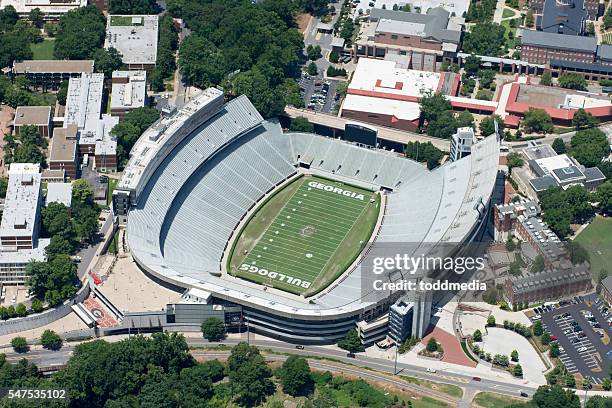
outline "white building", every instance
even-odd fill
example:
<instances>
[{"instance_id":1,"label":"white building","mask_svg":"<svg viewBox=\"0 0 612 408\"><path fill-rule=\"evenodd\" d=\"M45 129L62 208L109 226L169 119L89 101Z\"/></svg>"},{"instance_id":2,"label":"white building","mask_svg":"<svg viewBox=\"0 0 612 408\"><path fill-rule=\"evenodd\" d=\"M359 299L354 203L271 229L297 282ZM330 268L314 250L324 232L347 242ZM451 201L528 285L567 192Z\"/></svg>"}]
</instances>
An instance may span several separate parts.
<instances>
[{"instance_id":1,"label":"white building","mask_svg":"<svg viewBox=\"0 0 612 408\"><path fill-rule=\"evenodd\" d=\"M147 102L146 83L146 71L141 70L137 71L114 71L112 74L112 86L110 102L111 108L111 114L114 116L122 117L130 110L146 106Z\"/></svg>"},{"instance_id":2,"label":"white building","mask_svg":"<svg viewBox=\"0 0 612 408\"><path fill-rule=\"evenodd\" d=\"M45 259L44 250L49 243L47 239L38 239L40 223L41 186L42 182L39 164L12 163L10 167L7 191L2 220L0 224L0 283L7 284L24 284L26 279L25 267L31 259L41 261Z\"/></svg>"},{"instance_id":3,"label":"white building","mask_svg":"<svg viewBox=\"0 0 612 408\"><path fill-rule=\"evenodd\" d=\"M450 153L450 159L454 161L458 160L470 154L472 145L476 143L476 139L473 128L469 127L461 127L463 128L458 128L456 133L451 136Z\"/></svg>"},{"instance_id":4,"label":"white building","mask_svg":"<svg viewBox=\"0 0 612 408\"><path fill-rule=\"evenodd\" d=\"M0 9L3 9L8 6L14 7L18 14L22 17L27 17L31 11L37 8L41 10L47 20L52 20L57 19L69 11L82 7L87 6L87 0L64 0L60 1L48 0L39 0L35 1L27 0L0 0Z\"/></svg>"},{"instance_id":5,"label":"white building","mask_svg":"<svg viewBox=\"0 0 612 408\"><path fill-rule=\"evenodd\" d=\"M129 70L152 70L155 66L157 55L158 27L158 15L108 15L107 22L106 38L104 48L116 48L121 54L123 63L127 65Z\"/></svg>"},{"instance_id":6,"label":"white building","mask_svg":"<svg viewBox=\"0 0 612 408\"><path fill-rule=\"evenodd\" d=\"M67 207L71 207L72 187L72 183L48 183L47 186L46 206L54 202L61 203Z\"/></svg>"}]
</instances>

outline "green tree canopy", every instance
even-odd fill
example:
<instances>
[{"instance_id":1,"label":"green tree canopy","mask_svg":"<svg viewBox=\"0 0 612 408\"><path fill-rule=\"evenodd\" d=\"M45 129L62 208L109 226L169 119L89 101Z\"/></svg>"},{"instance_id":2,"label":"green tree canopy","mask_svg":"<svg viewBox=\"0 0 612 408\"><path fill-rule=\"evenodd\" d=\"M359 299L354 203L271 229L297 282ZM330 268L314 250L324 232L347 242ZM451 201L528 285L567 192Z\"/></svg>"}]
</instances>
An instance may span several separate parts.
<instances>
[{"instance_id":1,"label":"green tree canopy","mask_svg":"<svg viewBox=\"0 0 612 408\"><path fill-rule=\"evenodd\" d=\"M502 55L505 51L505 28L495 23L486 22L482 23L478 23L471 27L470 31L465 34L463 45L464 52L473 54L491 56L497 57Z\"/></svg>"},{"instance_id":2,"label":"green tree canopy","mask_svg":"<svg viewBox=\"0 0 612 408\"><path fill-rule=\"evenodd\" d=\"M314 125L309 122L307 118L301 117L292 118L289 126L289 130L297 132L305 132L310 133L314 131Z\"/></svg>"},{"instance_id":3,"label":"green tree canopy","mask_svg":"<svg viewBox=\"0 0 612 408\"><path fill-rule=\"evenodd\" d=\"M157 8L155 0L110 0L110 5L109 10L110 14L123 14L127 15L134 14L136 15L141 14L155 14Z\"/></svg>"},{"instance_id":4,"label":"green tree canopy","mask_svg":"<svg viewBox=\"0 0 612 408\"><path fill-rule=\"evenodd\" d=\"M44 348L51 350L59 350L62 346L63 342L61 337L55 332L47 329L42 333L41 338L41 343Z\"/></svg>"},{"instance_id":5,"label":"green tree canopy","mask_svg":"<svg viewBox=\"0 0 612 408\"><path fill-rule=\"evenodd\" d=\"M24 353L28 351L29 351L29 347L25 338L21 336L16 336L18 337L14 337L11 341L11 345L15 352L20 353Z\"/></svg>"},{"instance_id":6,"label":"green tree canopy","mask_svg":"<svg viewBox=\"0 0 612 408\"><path fill-rule=\"evenodd\" d=\"M567 148L563 139L559 138L555 138L552 144L552 148L554 149L557 154L562 154L566 153L567 149Z\"/></svg>"},{"instance_id":7,"label":"green tree canopy","mask_svg":"<svg viewBox=\"0 0 612 408\"><path fill-rule=\"evenodd\" d=\"M258 405L268 395L273 391L274 386L271 380L272 373L270 369L256 347L244 343L240 343L232 349L231 354L228 360L228 374L233 394L239 404L249 406Z\"/></svg>"},{"instance_id":8,"label":"green tree canopy","mask_svg":"<svg viewBox=\"0 0 612 408\"><path fill-rule=\"evenodd\" d=\"M307 361L303 358L295 355L289 357L283 364L278 374L284 392L293 396L308 395L312 392L313 384L310 368Z\"/></svg>"},{"instance_id":9,"label":"green tree canopy","mask_svg":"<svg viewBox=\"0 0 612 408\"><path fill-rule=\"evenodd\" d=\"M593 128L589 129L577 131L571 140L571 154L579 163L587 167L592 167L596 166L601 162L603 158L607 156L610 148L605 133L597 128Z\"/></svg>"},{"instance_id":10,"label":"green tree canopy","mask_svg":"<svg viewBox=\"0 0 612 408\"><path fill-rule=\"evenodd\" d=\"M93 55L93 58L95 62L95 68L96 72L104 73L105 78L111 78L112 72L121 68L122 64L122 56L120 52L116 49L111 47L107 49L101 48L95 51Z\"/></svg>"},{"instance_id":11,"label":"green tree canopy","mask_svg":"<svg viewBox=\"0 0 612 408\"><path fill-rule=\"evenodd\" d=\"M204 337L210 341L218 341L224 338L225 334L225 326L223 321L219 319L214 317L210 317L204 321L201 325L201 330Z\"/></svg>"},{"instance_id":12,"label":"green tree canopy","mask_svg":"<svg viewBox=\"0 0 612 408\"><path fill-rule=\"evenodd\" d=\"M91 59L96 51L103 46L106 27L106 19L97 7L93 5L79 8L70 11L61 17L59 24L55 42L54 54L57 59Z\"/></svg>"},{"instance_id":13,"label":"green tree canopy","mask_svg":"<svg viewBox=\"0 0 612 408\"><path fill-rule=\"evenodd\" d=\"M558 79L558 83L560 87L579 90L586 90L587 83L585 79L581 74L573 73L567 73L561 75Z\"/></svg>"},{"instance_id":14,"label":"green tree canopy","mask_svg":"<svg viewBox=\"0 0 612 408\"><path fill-rule=\"evenodd\" d=\"M553 129L553 123L551 118L549 114L545 111L541 109L529 108L524 117L522 124L525 130L529 132L542 133L550 133Z\"/></svg>"},{"instance_id":15,"label":"green tree canopy","mask_svg":"<svg viewBox=\"0 0 612 408\"><path fill-rule=\"evenodd\" d=\"M585 128L590 128L596 126L599 122L590 112L586 112L583 108L579 108L575 113L572 119L572 124L577 130Z\"/></svg>"},{"instance_id":16,"label":"green tree canopy","mask_svg":"<svg viewBox=\"0 0 612 408\"><path fill-rule=\"evenodd\" d=\"M479 126L480 134L483 136L488 136L495 133L495 126L494 124L497 120L498 127L500 132L503 133L504 129L504 123L502 118L498 115L494 114L486 117L480 122Z\"/></svg>"}]
</instances>

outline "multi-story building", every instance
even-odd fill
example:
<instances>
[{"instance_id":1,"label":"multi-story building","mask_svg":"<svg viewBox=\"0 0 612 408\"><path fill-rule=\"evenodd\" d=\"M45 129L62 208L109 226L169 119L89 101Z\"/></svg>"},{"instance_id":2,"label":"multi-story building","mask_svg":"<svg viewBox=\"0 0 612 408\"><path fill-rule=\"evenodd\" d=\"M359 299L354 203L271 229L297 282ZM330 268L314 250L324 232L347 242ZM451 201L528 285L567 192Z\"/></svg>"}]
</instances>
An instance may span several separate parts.
<instances>
[{"instance_id":1,"label":"multi-story building","mask_svg":"<svg viewBox=\"0 0 612 408\"><path fill-rule=\"evenodd\" d=\"M114 71L112 74L112 86L110 102L111 106L111 115L122 118L128 112L133 109L146 106L147 104L146 79L146 71Z\"/></svg>"},{"instance_id":2,"label":"multi-story building","mask_svg":"<svg viewBox=\"0 0 612 408\"><path fill-rule=\"evenodd\" d=\"M584 0L545 0L542 16L538 16L536 27L540 30L546 32L567 35L580 35L584 34L585 28L585 23L588 16L587 10L584 7Z\"/></svg>"},{"instance_id":3,"label":"multi-story building","mask_svg":"<svg viewBox=\"0 0 612 408\"><path fill-rule=\"evenodd\" d=\"M451 136L450 151L450 159L454 161L458 160L470 154L472 145L476 143L476 139L473 128L469 127L461 127L463 128L458 128L456 133Z\"/></svg>"},{"instance_id":4,"label":"multi-story building","mask_svg":"<svg viewBox=\"0 0 612 408\"><path fill-rule=\"evenodd\" d=\"M603 7L604 3L599 0L584 0L581 7L584 8L587 20L596 20L598 16L602 15L603 11ZM529 7L534 10L535 13L539 14L543 14L545 6L546 0L529 0Z\"/></svg>"},{"instance_id":5,"label":"multi-story building","mask_svg":"<svg viewBox=\"0 0 612 408\"><path fill-rule=\"evenodd\" d=\"M531 63L540 64L549 64L551 60L576 62L593 63L597 50L597 41L595 37L586 37L574 35L567 35L548 32L529 30L523 30L522 35L522 45L521 58Z\"/></svg>"},{"instance_id":6,"label":"multi-story building","mask_svg":"<svg viewBox=\"0 0 612 408\"><path fill-rule=\"evenodd\" d=\"M65 175L73 180L77 178L77 172L79 160L77 145L78 130L77 125L72 124L65 127L54 129L48 161L50 170L63 171Z\"/></svg>"},{"instance_id":7,"label":"multi-story building","mask_svg":"<svg viewBox=\"0 0 612 408\"><path fill-rule=\"evenodd\" d=\"M601 285L601 291L600 293L602 297L608 304L612 304L612 276L608 276L602 280Z\"/></svg>"},{"instance_id":8,"label":"multi-story building","mask_svg":"<svg viewBox=\"0 0 612 408\"><path fill-rule=\"evenodd\" d=\"M398 344L400 344L412 334L414 307L414 302L407 297L403 297L390 307L389 318L389 337Z\"/></svg>"},{"instance_id":9,"label":"multi-story building","mask_svg":"<svg viewBox=\"0 0 612 408\"><path fill-rule=\"evenodd\" d=\"M51 118L51 106L18 106L15 112L14 123L14 131L15 135L19 135L22 127L25 126L36 126L41 136L50 137L52 129Z\"/></svg>"},{"instance_id":10,"label":"multi-story building","mask_svg":"<svg viewBox=\"0 0 612 408\"><path fill-rule=\"evenodd\" d=\"M436 61L444 57L455 57L460 45L462 36L462 28L465 22L464 18L453 16L447 11L440 7L428 9L424 14L373 8L370 12L367 21L363 23L354 44L353 55L355 60L360 57L391 59L404 62L407 67L420 70L436 71Z\"/></svg>"},{"instance_id":11,"label":"multi-story building","mask_svg":"<svg viewBox=\"0 0 612 408\"><path fill-rule=\"evenodd\" d=\"M14 163L10 167L8 184L2 219L0 226L0 284L22 284L26 282L25 267L30 260L36 260L41 261L45 259L44 250L49 243L49 239L39 239L41 194L41 185L40 164Z\"/></svg>"},{"instance_id":12,"label":"multi-story building","mask_svg":"<svg viewBox=\"0 0 612 408\"><path fill-rule=\"evenodd\" d=\"M108 15L107 22L105 49L114 48L121 53L123 63L127 66L129 70L151 70L155 67L157 55L158 27L158 15Z\"/></svg>"},{"instance_id":13,"label":"multi-story building","mask_svg":"<svg viewBox=\"0 0 612 408\"><path fill-rule=\"evenodd\" d=\"M104 79L104 74L95 73L90 75L84 74L79 78L71 78L68 89L64 127L75 125L78 130L78 145L79 157L89 156L95 158L95 166L102 171L115 171L117 166L116 155L117 141L111 134L111 130L119 121L119 117L107 115L101 115Z\"/></svg>"},{"instance_id":14,"label":"multi-story building","mask_svg":"<svg viewBox=\"0 0 612 408\"><path fill-rule=\"evenodd\" d=\"M46 20L57 20L63 15L70 11L87 5L87 0L39 0L35 1L27 0L0 0L0 10L8 6L13 6L21 18L28 18L33 9L39 9Z\"/></svg>"},{"instance_id":15,"label":"multi-story building","mask_svg":"<svg viewBox=\"0 0 612 408\"><path fill-rule=\"evenodd\" d=\"M72 77L80 77L82 73L91 74L94 69L94 60L27 60L22 62L14 61L11 75L24 75L31 86L43 88L43 90L52 89L57 89L63 81L69 80Z\"/></svg>"}]
</instances>

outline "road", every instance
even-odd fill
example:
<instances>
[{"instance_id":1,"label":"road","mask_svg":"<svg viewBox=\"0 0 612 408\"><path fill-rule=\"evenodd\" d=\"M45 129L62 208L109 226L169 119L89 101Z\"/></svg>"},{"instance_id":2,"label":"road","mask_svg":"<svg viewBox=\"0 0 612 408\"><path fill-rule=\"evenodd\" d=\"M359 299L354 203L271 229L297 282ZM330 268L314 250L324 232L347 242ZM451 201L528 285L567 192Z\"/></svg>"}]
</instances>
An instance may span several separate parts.
<instances>
[{"instance_id":1,"label":"road","mask_svg":"<svg viewBox=\"0 0 612 408\"><path fill-rule=\"evenodd\" d=\"M88 246L77 253L77 255L81 257L81 261L77 267L77 271L79 279L82 279L85 275L93 266L97 260L97 256L99 248L105 242L104 238L113 225L111 216L107 214L106 219L104 223L100 229L96 243Z\"/></svg>"}]
</instances>

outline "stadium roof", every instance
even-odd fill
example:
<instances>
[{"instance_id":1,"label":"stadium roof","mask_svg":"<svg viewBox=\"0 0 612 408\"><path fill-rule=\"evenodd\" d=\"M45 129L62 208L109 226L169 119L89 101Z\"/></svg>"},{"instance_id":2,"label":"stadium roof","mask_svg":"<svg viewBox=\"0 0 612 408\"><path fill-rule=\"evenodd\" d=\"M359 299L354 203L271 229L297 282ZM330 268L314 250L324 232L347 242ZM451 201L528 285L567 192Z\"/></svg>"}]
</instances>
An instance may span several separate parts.
<instances>
[{"instance_id":1,"label":"stadium roof","mask_svg":"<svg viewBox=\"0 0 612 408\"><path fill-rule=\"evenodd\" d=\"M225 275L222 259L229 240L239 221L267 190L296 173L295 165L299 157L312 157L311 172L344 181L373 186L384 185L395 189L388 197L387 214L377 237L384 242L463 242L479 223L481 215L479 211L489 199L497 176L499 142L495 136L486 138L474 146L471 155L430 172L420 164L391 153L374 149L364 149L339 140L308 134L282 134L279 124L263 121L244 95L227 103L216 116L205 116L205 121L190 124L191 132L186 136L176 127L158 137L167 139L165 146L175 147L160 161L149 158L150 176L140 181L143 187L128 217L128 238L134 259L150 273L165 281L184 287L195 287L211 293L217 298L296 318L313 319L352 316L374 304L362 301L360 293L361 266L350 270L311 302L272 288L262 291L261 286ZM178 129L177 140L172 137Z\"/></svg>"}]
</instances>

